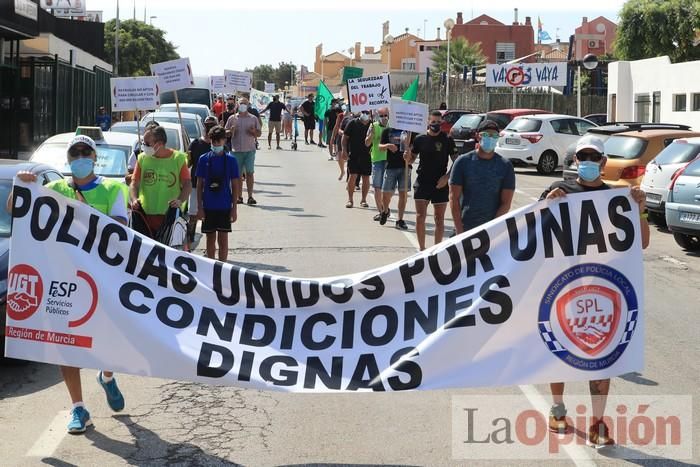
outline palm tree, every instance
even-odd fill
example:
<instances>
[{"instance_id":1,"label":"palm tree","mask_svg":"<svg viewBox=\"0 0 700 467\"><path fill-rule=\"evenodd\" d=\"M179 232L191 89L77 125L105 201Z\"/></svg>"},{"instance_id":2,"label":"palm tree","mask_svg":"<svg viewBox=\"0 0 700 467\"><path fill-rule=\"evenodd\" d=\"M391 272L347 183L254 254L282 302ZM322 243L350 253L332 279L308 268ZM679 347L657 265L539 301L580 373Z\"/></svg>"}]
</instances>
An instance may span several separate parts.
<instances>
[{"instance_id":1,"label":"palm tree","mask_svg":"<svg viewBox=\"0 0 700 467\"><path fill-rule=\"evenodd\" d=\"M450 76L461 74L465 65L470 66L479 66L485 63L486 59L482 52L480 43L469 43L464 37L458 37L450 41ZM432 60L438 73L445 72L447 65L447 43L441 45L434 51Z\"/></svg>"}]
</instances>

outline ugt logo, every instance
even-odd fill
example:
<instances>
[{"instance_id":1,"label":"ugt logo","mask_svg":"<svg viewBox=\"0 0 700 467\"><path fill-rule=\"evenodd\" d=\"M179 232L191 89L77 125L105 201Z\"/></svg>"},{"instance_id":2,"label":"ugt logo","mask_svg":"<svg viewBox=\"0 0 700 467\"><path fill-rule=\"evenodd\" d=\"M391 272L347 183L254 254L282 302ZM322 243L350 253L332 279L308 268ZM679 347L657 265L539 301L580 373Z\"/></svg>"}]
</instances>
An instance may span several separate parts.
<instances>
[{"instance_id":1,"label":"ugt logo","mask_svg":"<svg viewBox=\"0 0 700 467\"><path fill-rule=\"evenodd\" d=\"M37 270L31 266L26 264L17 264L9 271L8 278L7 313L10 318L18 321L27 319L33 315L38 309L43 297L43 281Z\"/></svg>"},{"instance_id":2,"label":"ugt logo","mask_svg":"<svg viewBox=\"0 0 700 467\"><path fill-rule=\"evenodd\" d=\"M594 285L578 287L562 295L556 302L557 317L563 331L570 341L588 355L594 356L601 352L610 342L617 330L621 312L621 298L619 293L607 287Z\"/></svg>"}]
</instances>

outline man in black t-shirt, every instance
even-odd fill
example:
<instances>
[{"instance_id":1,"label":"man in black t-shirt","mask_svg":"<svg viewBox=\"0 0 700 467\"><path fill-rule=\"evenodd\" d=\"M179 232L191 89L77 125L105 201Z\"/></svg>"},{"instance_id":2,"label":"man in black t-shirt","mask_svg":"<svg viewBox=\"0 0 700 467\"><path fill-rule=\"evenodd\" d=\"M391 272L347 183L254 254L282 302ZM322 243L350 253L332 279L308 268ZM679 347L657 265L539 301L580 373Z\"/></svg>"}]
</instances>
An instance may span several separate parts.
<instances>
[{"instance_id":1,"label":"man in black t-shirt","mask_svg":"<svg viewBox=\"0 0 700 467\"><path fill-rule=\"evenodd\" d=\"M406 141L409 136L408 132L387 127L383 130L380 138L379 149L387 151L387 162L381 189L383 198L383 205L386 209L385 213L382 213L379 220L381 226L387 222L390 203L392 197L395 190L398 189L399 194L398 209L398 219L394 227L401 230L407 230L408 228L403 218L407 201L408 190L410 190L411 166L406 164L403 155L405 151Z\"/></svg>"},{"instance_id":2,"label":"man in black t-shirt","mask_svg":"<svg viewBox=\"0 0 700 467\"><path fill-rule=\"evenodd\" d=\"M190 169L192 184L193 188L190 194L188 205L188 213L189 217L188 230L189 241L193 243L196 230L197 220L197 212L198 202L196 185L197 181L196 174L198 161L201 156L211 151L211 141L209 137L209 131L217 125L217 117L210 116L205 119L204 124L205 130L204 135L192 142L188 149L188 165Z\"/></svg>"},{"instance_id":3,"label":"man in black t-shirt","mask_svg":"<svg viewBox=\"0 0 700 467\"><path fill-rule=\"evenodd\" d=\"M287 110L285 104L279 101L279 95L274 95L272 100L266 107L262 113L269 111L268 128L268 146L271 150L271 144L273 129L276 134L276 149L278 150L282 149L280 145L280 136L282 129L282 113Z\"/></svg>"},{"instance_id":4,"label":"man in black t-shirt","mask_svg":"<svg viewBox=\"0 0 700 467\"><path fill-rule=\"evenodd\" d=\"M577 143L575 154L575 161L578 169L578 178L574 180L557 181L544 191L540 199L547 199L551 200L564 197L568 194L581 193L611 189L603 181L600 174L606 163L603 141L594 136L583 136ZM592 398L592 419L593 423L588 429L588 442L595 447L601 447L615 444L614 439L610 437L608 428L604 421L604 410L610 386L610 379L589 380L589 387ZM549 418L549 429L553 432L565 433L568 429L566 416L567 412L563 402L564 382L550 383L554 404L551 408ZM634 201L638 203L641 216L640 222L642 247L647 248L649 243L650 231L645 212L646 195L638 186L631 189L631 195Z\"/></svg>"},{"instance_id":5,"label":"man in black t-shirt","mask_svg":"<svg viewBox=\"0 0 700 467\"><path fill-rule=\"evenodd\" d=\"M326 129L326 143L328 147L329 153L329 161L333 159L333 146L332 135L335 125L338 113L339 107L337 99L331 99L331 105L325 113L324 116L324 126Z\"/></svg>"},{"instance_id":6,"label":"man in black t-shirt","mask_svg":"<svg viewBox=\"0 0 700 467\"><path fill-rule=\"evenodd\" d=\"M433 203L435 226L434 233L436 245L442 241L444 233L444 223L445 213L449 199L449 190L448 185L449 177L447 169L449 159L454 150L454 143L453 139L441 131L442 116L440 111L432 111L430 115L427 134L417 136L412 145L404 156L407 162L412 163L420 156L413 196L415 201L416 211L416 233L419 245L421 251L425 249L425 226L428 204Z\"/></svg>"},{"instance_id":7,"label":"man in black t-shirt","mask_svg":"<svg viewBox=\"0 0 700 467\"><path fill-rule=\"evenodd\" d=\"M300 110L302 114L304 123L305 131L304 135L306 144L316 144L313 139L313 135L316 123L315 116L315 109L314 96L313 94L309 94L306 101L303 102L300 106Z\"/></svg>"},{"instance_id":8,"label":"man in black t-shirt","mask_svg":"<svg viewBox=\"0 0 700 467\"><path fill-rule=\"evenodd\" d=\"M353 208L353 196L357 179L361 176L362 184L362 196L360 206L365 208L369 207L366 200L369 189L369 178L372 170L370 149L365 142L370 122L370 116L367 111L363 111L358 118L350 121L345 128L342 140L342 159L347 160L349 177L347 185L348 201L345 208Z\"/></svg>"}]
</instances>

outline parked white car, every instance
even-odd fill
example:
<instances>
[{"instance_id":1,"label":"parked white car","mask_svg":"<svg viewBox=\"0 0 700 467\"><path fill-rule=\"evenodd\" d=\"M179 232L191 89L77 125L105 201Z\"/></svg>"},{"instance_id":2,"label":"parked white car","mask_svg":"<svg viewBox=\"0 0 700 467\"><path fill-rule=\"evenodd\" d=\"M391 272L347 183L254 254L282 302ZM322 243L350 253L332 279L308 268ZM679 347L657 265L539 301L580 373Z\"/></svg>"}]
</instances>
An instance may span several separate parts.
<instances>
[{"instance_id":1,"label":"parked white car","mask_svg":"<svg viewBox=\"0 0 700 467\"><path fill-rule=\"evenodd\" d=\"M550 174L563 165L564 157L568 146L575 142L591 128L596 127L594 123L584 119L565 115L547 114L517 117L502 131L497 145L496 152L516 165L535 165L540 174Z\"/></svg>"},{"instance_id":2,"label":"parked white car","mask_svg":"<svg viewBox=\"0 0 700 467\"><path fill-rule=\"evenodd\" d=\"M166 147L175 150L183 152L187 152L188 148L184 146L184 141L189 140L189 136L184 135L187 138L183 138L183 131L181 126L179 124L166 122L158 122L160 126L165 129L167 137ZM140 128L140 136L144 135L145 125L139 122L139 126L135 121L117 122L111 127L110 132L125 133L136 135L137 132Z\"/></svg>"},{"instance_id":3,"label":"parked white car","mask_svg":"<svg viewBox=\"0 0 700 467\"><path fill-rule=\"evenodd\" d=\"M700 154L700 137L676 139L659 153L652 161L647 164L645 173L641 185L641 189L646 192L646 205L650 216L654 222L662 224L665 222L665 205L668 199L670 186L674 177L690 162L697 158Z\"/></svg>"},{"instance_id":4,"label":"parked white car","mask_svg":"<svg viewBox=\"0 0 700 467\"><path fill-rule=\"evenodd\" d=\"M162 122L166 122L179 124L181 115L182 119L182 123L185 128L186 132L190 139L192 141L202 136L204 132L204 127L202 119L197 114L183 113L181 112L180 116L175 112L170 112L161 111L157 112L150 112L141 119L141 124L145 125L147 122L154 120L160 123Z\"/></svg>"},{"instance_id":5,"label":"parked white car","mask_svg":"<svg viewBox=\"0 0 700 467\"><path fill-rule=\"evenodd\" d=\"M208 116L214 116L212 111L207 106L202 104L184 103L180 103L179 107L181 113L187 113L199 115L203 122ZM176 104L173 103L169 104L161 104L160 108L155 111L157 112L177 112L177 108Z\"/></svg>"}]
</instances>

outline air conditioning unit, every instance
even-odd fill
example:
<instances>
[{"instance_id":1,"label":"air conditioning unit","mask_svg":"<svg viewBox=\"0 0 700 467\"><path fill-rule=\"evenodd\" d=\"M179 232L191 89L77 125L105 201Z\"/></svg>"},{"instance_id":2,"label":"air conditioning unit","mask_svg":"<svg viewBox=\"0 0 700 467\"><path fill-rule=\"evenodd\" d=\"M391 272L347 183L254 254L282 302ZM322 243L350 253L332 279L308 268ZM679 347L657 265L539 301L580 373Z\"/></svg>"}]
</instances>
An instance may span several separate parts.
<instances>
[{"instance_id":1,"label":"air conditioning unit","mask_svg":"<svg viewBox=\"0 0 700 467\"><path fill-rule=\"evenodd\" d=\"M597 40L589 40L588 43L588 48L590 48L594 49L599 47L599 41Z\"/></svg>"}]
</instances>

